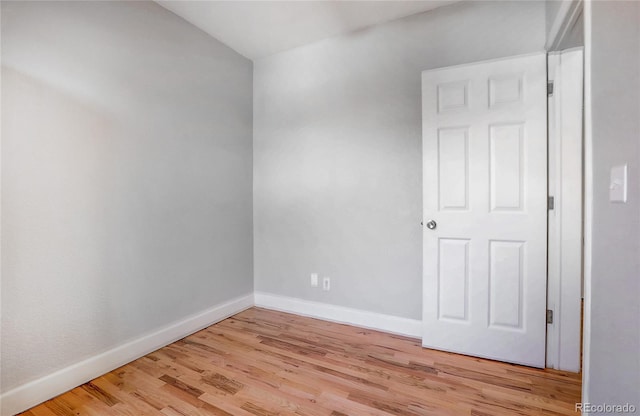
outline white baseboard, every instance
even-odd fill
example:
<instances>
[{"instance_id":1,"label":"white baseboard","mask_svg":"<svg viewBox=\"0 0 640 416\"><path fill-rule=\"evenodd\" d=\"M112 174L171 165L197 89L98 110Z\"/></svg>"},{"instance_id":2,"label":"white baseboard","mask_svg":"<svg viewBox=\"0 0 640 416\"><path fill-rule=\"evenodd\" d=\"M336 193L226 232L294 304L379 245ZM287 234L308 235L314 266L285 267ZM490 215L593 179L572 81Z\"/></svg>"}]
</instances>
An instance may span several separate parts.
<instances>
[{"instance_id":1,"label":"white baseboard","mask_svg":"<svg viewBox=\"0 0 640 416\"><path fill-rule=\"evenodd\" d=\"M421 321L339 306L260 292L256 292L229 301L189 317L107 351L10 390L0 396L0 415L5 416L14 415L63 393L184 337L251 307L256 306L341 323L417 338L421 338Z\"/></svg>"},{"instance_id":2,"label":"white baseboard","mask_svg":"<svg viewBox=\"0 0 640 416\"><path fill-rule=\"evenodd\" d=\"M136 339L43 377L25 384L6 392L0 396L1 415L14 415L76 387L173 342L253 306L255 301L252 293L218 305Z\"/></svg>"},{"instance_id":3,"label":"white baseboard","mask_svg":"<svg viewBox=\"0 0 640 416\"><path fill-rule=\"evenodd\" d=\"M382 314L356 309L283 296L255 291L255 306L270 309L341 323L417 338L421 338L422 333L422 321Z\"/></svg>"}]
</instances>

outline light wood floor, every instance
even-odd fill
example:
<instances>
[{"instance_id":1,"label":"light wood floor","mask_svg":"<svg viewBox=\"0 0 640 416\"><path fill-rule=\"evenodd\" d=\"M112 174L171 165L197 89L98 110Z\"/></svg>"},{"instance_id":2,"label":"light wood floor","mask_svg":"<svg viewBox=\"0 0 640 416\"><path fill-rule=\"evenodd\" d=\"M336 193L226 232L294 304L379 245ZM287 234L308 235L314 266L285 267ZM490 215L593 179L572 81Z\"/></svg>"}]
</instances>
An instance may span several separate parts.
<instances>
[{"instance_id":1,"label":"light wood floor","mask_svg":"<svg viewBox=\"0 0 640 416\"><path fill-rule=\"evenodd\" d=\"M478 415L575 415L574 403L580 401L580 375L562 372L535 369L420 348L419 340L257 308L252 308L126 365L26 412L25 416L76 415L245 415Z\"/></svg>"}]
</instances>

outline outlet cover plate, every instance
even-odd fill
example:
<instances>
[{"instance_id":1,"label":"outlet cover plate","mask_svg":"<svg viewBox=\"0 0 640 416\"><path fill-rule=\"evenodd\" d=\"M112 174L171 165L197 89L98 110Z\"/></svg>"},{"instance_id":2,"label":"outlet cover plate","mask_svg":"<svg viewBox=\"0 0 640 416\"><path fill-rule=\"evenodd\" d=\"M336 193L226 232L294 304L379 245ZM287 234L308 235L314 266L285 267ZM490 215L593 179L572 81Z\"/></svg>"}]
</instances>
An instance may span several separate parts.
<instances>
[{"instance_id":1,"label":"outlet cover plate","mask_svg":"<svg viewBox=\"0 0 640 416\"><path fill-rule=\"evenodd\" d=\"M611 168L610 179L610 185L609 189L610 193L610 202L627 203L627 164L623 165L615 166Z\"/></svg>"}]
</instances>

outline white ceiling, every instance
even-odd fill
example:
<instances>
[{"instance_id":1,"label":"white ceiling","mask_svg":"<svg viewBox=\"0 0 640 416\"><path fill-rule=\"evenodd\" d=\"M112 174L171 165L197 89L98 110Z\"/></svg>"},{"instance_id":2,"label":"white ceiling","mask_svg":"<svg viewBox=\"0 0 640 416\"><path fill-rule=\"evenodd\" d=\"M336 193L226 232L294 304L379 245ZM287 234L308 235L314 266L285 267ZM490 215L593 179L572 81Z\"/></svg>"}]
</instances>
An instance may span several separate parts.
<instances>
[{"instance_id":1,"label":"white ceiling","mask_svg":"<svg viewBox=\"0 0 640 416\"><path fill-rule=\"evenodd\" d=\"M429 10L455 2L455 0L432 0L410 1L395 0L377 1L233 1L192 1L188 0L176 1L156 0L159 4L170 10L246 57L252 59L260 58L336 35L349 32L380 23Z\"/></svg>"}]
</instances>

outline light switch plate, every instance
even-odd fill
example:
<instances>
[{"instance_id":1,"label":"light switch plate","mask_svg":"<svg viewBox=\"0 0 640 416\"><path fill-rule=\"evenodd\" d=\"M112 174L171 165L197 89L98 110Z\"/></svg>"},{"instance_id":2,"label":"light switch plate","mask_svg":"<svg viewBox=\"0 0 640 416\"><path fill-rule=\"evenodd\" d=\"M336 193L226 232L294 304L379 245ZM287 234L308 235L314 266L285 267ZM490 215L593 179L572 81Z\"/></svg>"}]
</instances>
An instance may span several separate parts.
<instances>
[{"instance_id":1,"label":"light switch plate","mask_svg":"<svg viewBox=\"0 0 640 416\"><path fill-rule=\"evenodd\" d=\"M612 202L627 203L627 164L616 166L611 168L610 183L609 189L610 193L610 201Z\"/></svg>"}]
</instances>

